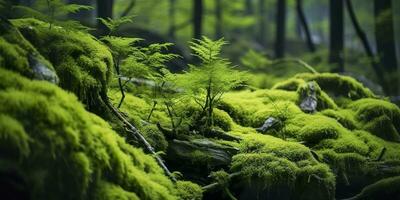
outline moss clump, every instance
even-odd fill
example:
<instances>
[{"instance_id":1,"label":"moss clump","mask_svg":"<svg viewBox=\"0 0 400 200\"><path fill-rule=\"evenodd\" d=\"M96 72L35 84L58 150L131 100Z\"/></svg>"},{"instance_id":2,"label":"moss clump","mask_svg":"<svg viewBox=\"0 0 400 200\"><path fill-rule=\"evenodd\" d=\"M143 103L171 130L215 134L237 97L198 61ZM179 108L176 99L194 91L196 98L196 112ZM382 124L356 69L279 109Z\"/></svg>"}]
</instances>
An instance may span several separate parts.
<instances>
[{"instance_id":1,"label":"moss clump","mask_svg":"<svg viewBox=\"0 0 400 200\"><path fill-rule=\"evenodd\" d=\"M4 68L18 72L23 75L32 79L36 79L47 80L54 83L58 83L58 78L54 71L55 71L51 63L44 58L40 54L21 34L15 27L6 20L0 18L0 66Z\"/></svg>"},{"instance_id":2,"label":"moss clump","mask_svg":"<svg viewBox=\"0 0 400 200\"><path fill-rule=\"evenodd\" d=\"M355 117L355 113L350 110L342 109L335 109L337 110L331 109L327 109L322 111L321 110L321 114L328 117L332 118L336 120L343 126L348 129L352 130L358 128L357 121L356 123Z\"/></svg>"},{"instance_id":3,"label":"moss clump","mask_svg":"<svg viewBox=\"0 0 400 200\"><path fill-rule=\"evenodd\" d=\"M89 34L77 31L70 30L66 30L60 27L54 27L50 30L48 24L34 19L19 19L11 21L19 29L26 39L32 43L44 57L52 63L60 79L60 85L62 88L75 93L79 100L85 104L87 109L101 115L106 109L104 104L101 98L106 96L108 82L111 77L113 64L113 60L111 54L106 47Z\"/></svg>"},{"instance_id":4,"label":"moss clump","mask_svg":"<svg viewBox=\"0 0 400 200\"><path fill-rule=\"evenodd\" d=\"M375 97L372 91L365 87L360 83L351 77L328 73L312 74L307 73L303 74L299 74L289 80L278 83L272 89L282 89L292 91L296 90L303 84L310 81L314 81L318 83L322 90L329 94L332 97L337 97L341 96L353 100L364 98Z\"/></svg>"},{"instance_id":5,"label":"moss clump","mask_svg":"<svg viewBox=\"0 0 400 200\"><path fill-rule=\"evenodd\" d=\"M365 187L360 193L353 197L348 199L349 200L364 200L385 199L399 199L400 197L398 190L400 186L400 176L394 176L396 177L392 177L384 179L383 179Z\"/></svg>"},{"instance_id":6,"label":"moss clump","mask_svg":"<svg viewBox=\"0 0 400 200\"><path fill-rule=\"evenodd\" d=\"M272 116L282 120L288 117L285 115L294 115L302 112L295 104L298 98L298 94L295 92L291 92L280 90L258 90L253 92L247 91L232 92L225 94L220 105L218 107L222 110L226 111L232 118L235 122L243 126L259 127L263 124L267 117L271 117Z\"/></svg>"},{"instance_id":7,"label":"moss clump","mask_svg":"<svg viewBox=\"0 0 400 200\"><path fill-rule=\"evenodd\" d=\"M22 178L27 184L31 199L107 199L112 198L131 199L178 199L175 195L177 191L172 182L164 175L163 171L152 157L129 145L109 127L107 123L98 117L86 111L73 95L65 92L54 85L41 81L31 81L7 70L0 69L0 105L1 124L8 122L6 126L1 126L0 143L9 145L2 146L2 153L0 159L2 166L11 166L21 174ZM9 157L13 154L17 153L20 155Z\"/></svg>"},{"instance_id":8,"label":"moss clump","mask_svg":"<svg viewBox=\"0 0 400 200\"><path fill-rule=\"evenodd\" d=\"M166 151L167 147L168 147L168 143L165 138L163 134L164 133L161 133L155 125L144 125L140 130L143 135L153 148L157 151Z\"/></svg>"},{"instance_id":9,"label":"moss clump","mask_svg":"<svg viewBox=\"0 0 400 200\"><path fill-rule=\"evenodd\" d=\"M188 181L178 181L176 184L178 192L177 194L180 200L201 200L202 198L202 188L196 184L193 183Z\"/></svg>"},{"instance_id":10,"label":"moss clump","mask_svg":"<svg viewBox=\"0 0 400 200\"><path fill-rule=\"evenodd\" d=\"M380 137L390 141L400 141L400 109L396 105L389 102L383 100L366 98L354 102L348 105L348 108L353 110L356 114L358 120L362 129L366 130Z\"/></svg>"},{"instance_id":11,"label":"moss clump","mask_svg":"<svg viewBox=\"0 0 400 200\"><path fill-rule=\"evenodd\" d=\"M232 129L233 121L231 117L225 111L215 108L214 110L213 108L213 113L214 125L218 127L219 127L225 131L229 131Z\"/></svg>"},{"instance_id":12,"label":"moss clump","mask_svg":"<svg viewBox=\"0 0 400 200\"><path fill-rule=\"evenodd\" d=\"M247 183L263 191L273 188L286 187L294 194L302 194L296 198L306 199L306 196L311 194L300 190L307 184L316 184L313 189L309 188L308 192L319 193L317 198L328 199L332 199L335 188L335 179L333 174L329 167L324 164L317 163L312 156L309 149L303 145L293 142L288 142L271 136L250 134L245 136L241 144L240 153L234 156L232 161L231 170L241 172L241 176L247 180Z\"/></svg>"}]
</instances>

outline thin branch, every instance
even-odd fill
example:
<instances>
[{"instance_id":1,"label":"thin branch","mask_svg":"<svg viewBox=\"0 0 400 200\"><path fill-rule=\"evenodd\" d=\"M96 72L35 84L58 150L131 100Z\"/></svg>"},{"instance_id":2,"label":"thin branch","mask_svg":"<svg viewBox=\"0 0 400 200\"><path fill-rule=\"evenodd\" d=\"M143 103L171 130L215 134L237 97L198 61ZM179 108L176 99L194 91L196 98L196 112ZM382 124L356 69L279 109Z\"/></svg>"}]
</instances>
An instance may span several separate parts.
<instances>
[{"instance_id":1,"label":"thin branch","mask_svg":"<svg viewBox=\"0 0 400 200\"><path fill-rule=\"evenodd\" d=\"M108 99L104 99L105 102L107 106L113 113L118 119L120 119L129 131L131 133L137 138L139 139L139 140L148 152L153 155L157 162L164 171L170 178L171 180L175 182L177 181L175 177L172 174L159 156L154 150L154 149L143 136L136 127L135 127L122 115L118 109L114 107Z\"/></svg>"},{"instance_id":2,"label":"thin branch","mask_svg":"<svg viewBox=\"0 0 400 200\"><path fill-rule=\"evenodd\" d=\"M126 8L122 13L120 16L120 18L127 16L129 14L136 4L136 0L131 0L127 7Z\"/></svg>"},{"instance_id":3,"label":"thin branch","mask_svg":"<svg viewBox=\"0 0 400 200\"><path fill-rule=\"evenodd\" d=\"M287 58L283 58L285 59L281 59L275 60L272 64L272 65L276 65L278 64L290 62L299 64L300 65L311 72L311 73L318 74L318 72L312 67L302 60L301 59Z\"/></svg>"},{"instance_id":4,"label":"thin branch","mask_svg":"<svg viewBox=\"0 0 400 200\"><path fill-rule=\"evenodd\" d=\"M202 187L202 190L206 192L217 189L221 187L221 184L218 182L214 182L216 183L212 183L208 185ZM241 172L234 172L236 173L229 174L228 177L230 179L237 177L241 175Z\"/></svg>"}]
</instances>

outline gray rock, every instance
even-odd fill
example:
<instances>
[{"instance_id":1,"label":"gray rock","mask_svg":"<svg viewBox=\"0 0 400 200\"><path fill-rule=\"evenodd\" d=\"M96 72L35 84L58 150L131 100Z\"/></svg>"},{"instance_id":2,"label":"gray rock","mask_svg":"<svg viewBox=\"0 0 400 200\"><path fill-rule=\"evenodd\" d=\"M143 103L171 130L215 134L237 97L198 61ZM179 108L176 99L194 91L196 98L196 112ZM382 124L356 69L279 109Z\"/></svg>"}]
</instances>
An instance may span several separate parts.
<instances>
[{"instance_id":1,"label":"gray rock","mask_svg":"<svg viewBox=\"0 0 400 200\"><path fill-rule=\"evenodd\" d=\"M315 86L314 82L309 82L307 83L309 92L305 95L304 95L300 105L301 110L308 113L314 113L317 109L317 98Z\"/></svg>"},{"instance_id":2,"label":"gray rock","mask_svg":"<svg viewBox=\"0 0 400 200\"><path fill-rule=\"evenodd\" d=\"M263 125L259 128L256 128L257 131L260 132L264 133L265 132L269 129L273 127L278 124L279 120L273 117L268 117L265 121Z\"/></svg>"},{"instance_id":3,"label":"gray rock","mask_svg":"<svg viewBox=\"0 0 400 200\"><path fill-rule=\"evenodd\" d=\"M59 79L56 73L49 68L46 64L40 61L37 57L36 53L34 53L29 55L28 60L29 64L32 69L32 70L34 73L34 79L43 80L45 80L58 85Z\"/></svg>"}]
</instances>

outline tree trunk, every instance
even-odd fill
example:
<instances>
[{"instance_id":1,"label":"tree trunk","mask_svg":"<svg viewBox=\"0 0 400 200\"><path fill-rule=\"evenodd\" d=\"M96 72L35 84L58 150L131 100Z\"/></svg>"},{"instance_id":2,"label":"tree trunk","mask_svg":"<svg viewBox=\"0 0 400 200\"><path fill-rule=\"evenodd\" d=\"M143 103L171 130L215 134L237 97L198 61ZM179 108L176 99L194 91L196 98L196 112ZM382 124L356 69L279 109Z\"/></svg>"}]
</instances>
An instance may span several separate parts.
<instances>
[{"instance_id":1,"label":"tree trunk","mask_svg":"<svg viewBox=\"0 0 400 200\"><path fill-rule=\"evenodd\" d=\"M285 36L286 16L286 0L277 0L277 5L276 24L276 32L275 51L275 56L276 58L280 58L284 57L285 45Z\"/></svg>"},{"instance_id":2,"label":"tree trunk","mask_svg":"<svg viewBox=\"0 0 400 200\"><path fill-rule=\"evenodd\" d=\"M301 0L296 0L296 8L300 23L304 31L306 38L307 45L309 49L311 52L315 52L315 46L312 40L312 38L308 25L303 9L302 5L303 1Z\"/></svg>"},{"instance_id":3,"label":"tree trunk","mask_svg":"<svg viewBox=\"0 0 400 200\"><path fill-rule=\"evenodd\" d=\"M375 0L374 3L375 25L375 35L377 47L377 53L379 58L379 62L382 68L389 74L396 74L397 68L397 61L396 57L394 29L393 16L392 4L391 0ZM391 83L387 84L391 86L391 88L389 88L388 95L398 93L398 84L399 86L398 77L394 76L387 77Z\"/></svg>"},{"instance_id":4,"label":"tree trunk","mask_svg":"<svg viewBox=\"0 0 400 200\"><path fill-rule=\"evenodd\" d=\"M113 6L114 0L97 0L97 17L100 18L113 18ZM98 20L97 27L98 30L100 35L104 35L107 31L107 27Z\"/></svg>"},{"instance_id":5,"label":"tree trunk","mask_svg":"<svg viewBox=\"0 0 400 200\"><path fill-rule=\"evenodd\" d=\"M364 32L359 24L352 5L351 0L345 0L350 19L357 34L360 39L366 53L376 74L379 83L384 89L387 88L386 85L384 77L383 70L379 67L379 63L376 61L375 56L373 52L369 42L368 41L366 33Z\"/></svg>"},{"instance_id":6,"label":"tree trunk","mask_svg":"<svg viewBox=\"0 0 400 200\"><path fill-rule=\"evenodd\" d=\"M173 39L175 39L175 6L176 0L169 0L170 5L169 6L169 25L168 36Z\"/></svg>"},{"instance_id":7,"label":"tree trunk","mask_svg":"<svg viewBox=\"0 0 400 200\"><path fill-rule=\"evenodd\" d=\"M202 31L202 27L203 9L203 1L201 0L194 0L193 5L193 37L196 39L201 39Z\"/></svg>"},{"instance_id":8,"label":"tree trunk","mask_svg":"<svg viewBox=\"0 0 400 200\"><path fill-rule=\"evenodd\" d=\"M266 13L265 8L266 10L265 4L265 0L259 0L258 5L259 13L258 11L259 17L259 26L258 39L259 43L263 46L266 46L266 40L267 34L266 25L267 27L266 18Z\"/></svg>"},{"instance_id":9,"label":"tree trunk","mask_svg":"<svg viewBox=\"0 0 400 200\"><path fill-rule=\"evenodd\" d=\"M244 0L245 6L245 14L248 15L252 15L254 12L253 7L252 0Z\"/></svg>"},{"instance_id":10,"label":"tree trunk","mask_svg":"<svg viewBox=\"0 0 400 200\"><path fill-rule=\"evenodd\" d=\"M343 24L344 20L343 15L343 0L330 0L330 45L329 58L329 62L335 65L334 72L344 72L344 53L343 55L344 47L344 28Z\"/></svg>"},{"instance_id":11,"label":"tree trunk","mask_svg":"<svg viewBox=\"0 0 400 200\"><path fill-rule=\"evenodd\" d=\"M216 19L215 28L215 39L219 39L221 38L223 34L222 33L222 26L223 22L222 11L223 8L222 4L222 0L216 0L215 11L215 21Z\"/></svg>"}]
</instances>

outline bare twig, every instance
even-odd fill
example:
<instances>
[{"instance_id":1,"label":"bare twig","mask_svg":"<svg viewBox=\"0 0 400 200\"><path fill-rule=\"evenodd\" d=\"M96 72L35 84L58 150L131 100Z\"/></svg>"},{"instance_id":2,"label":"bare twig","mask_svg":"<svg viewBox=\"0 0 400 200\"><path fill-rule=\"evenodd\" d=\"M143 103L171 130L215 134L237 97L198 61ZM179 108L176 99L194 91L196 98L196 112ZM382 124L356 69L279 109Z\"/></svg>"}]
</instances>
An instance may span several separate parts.
<instances>
[{"instance_id":1,"label":"bare twig","mask_svg":"<svg viewBox=\"0 0 400 200\"><path fill-rule=\"evenodd\" d=\"M154 150L154 149L143 136L136 127L135 127L122 115L118 109L114 107L108 99L104 99L107 106L118 119L120 119L129 131L131 133L138 139L149 153L151 153L156 160L157 162L164 171L171 179L172 181L176 182L176 179L172 174L164 163L163 161Z\"/></svg>"}]
</instances>

